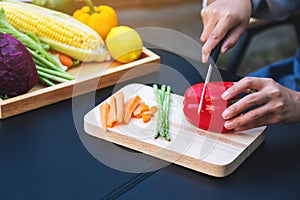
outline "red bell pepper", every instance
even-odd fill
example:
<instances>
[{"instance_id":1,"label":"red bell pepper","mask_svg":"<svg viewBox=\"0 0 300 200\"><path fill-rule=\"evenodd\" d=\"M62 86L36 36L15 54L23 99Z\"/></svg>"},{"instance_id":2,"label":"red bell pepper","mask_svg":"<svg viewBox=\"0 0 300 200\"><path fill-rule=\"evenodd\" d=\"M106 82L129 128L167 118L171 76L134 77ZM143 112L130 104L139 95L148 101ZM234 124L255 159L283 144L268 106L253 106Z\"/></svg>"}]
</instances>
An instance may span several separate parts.
<instances>
[{"instance_id":1,"label":"red bell pepper","mask_svg":"<svg viewBox=\"0 0 300 200\"><path fill-rule=\"evenodd\" d=\"M203 99L202 107L198 115L198 109L201 96L204 84L205 83L199 83L194 85L190 87L185 91L184 98L184 106L183 111L185 115L186 119L194 125L205 130L216 132L226 132L230 131L223 126L225 121L222 116L223 111L232 104L232 100L228 100L226 101L221 98L222 93L234 84L231 82L211 82L206 85L206 88Z\"/></svg>"}]
</instances>

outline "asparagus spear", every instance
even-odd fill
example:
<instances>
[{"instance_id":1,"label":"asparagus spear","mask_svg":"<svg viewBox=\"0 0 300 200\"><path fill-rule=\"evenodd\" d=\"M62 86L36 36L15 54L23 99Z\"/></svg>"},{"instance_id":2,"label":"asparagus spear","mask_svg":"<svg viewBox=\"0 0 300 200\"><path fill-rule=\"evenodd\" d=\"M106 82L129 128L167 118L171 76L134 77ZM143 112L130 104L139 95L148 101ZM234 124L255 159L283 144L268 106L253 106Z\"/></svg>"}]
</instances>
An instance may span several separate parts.
<instances>
[{"instance_id":1,"label":"asparagus spear","mask_svg":"<svg viewBox=\"0 0 300 200\"><path fill-rule=\"evenodd\" d=\"M157 129L157 135L156 133L155 138L158 138L159 135L164 136L163 127L163 104L160 93L158 89L158 88L157 84L154 84L153 86L155 93L158 104L158 112Z\"/></svg>"},{"instance_id":2,"label":"asparagus spear","mask_svg":"<svg viewBox=\"0 0 300 200\"><path fill-rule=\"evenodd\" d=\"M157 134L154 136L156 140L159 136L165 137L164 138L169 141L171 141L170 136L168 131L169 127L169 114L170 100L170 96L171 88L170 86L162 85L161 90L160 92L156 83L153 86L158 104L158 111L157 130ZM168 89L167 90L167 91L164 90Z\"/></svg>"},{"instance_id":3,"label":"asparagus spear","mask_svg":"<svg viewBox=\"0 0 300 200\"><path fill-rule=\"evenodd\" d=\"M164 128L164 132L165 138L169 141L170 141L169 128L169 113L170 103L170 99L171 87L169 86L167 86L165 105L165 113L164 111L165 115Z\"/></svg>"},{"instance_id":4,"label":"asparagus spear","mask_svg":"<svg viewBox=\"0 0 300 200\"><path fill-rule=\"evenodd\" d=\"M160 96L162 104L164 103L165 94L166 86L167 85L162 85L161 88L160 92Z\"/></svg>"}]
</instances>

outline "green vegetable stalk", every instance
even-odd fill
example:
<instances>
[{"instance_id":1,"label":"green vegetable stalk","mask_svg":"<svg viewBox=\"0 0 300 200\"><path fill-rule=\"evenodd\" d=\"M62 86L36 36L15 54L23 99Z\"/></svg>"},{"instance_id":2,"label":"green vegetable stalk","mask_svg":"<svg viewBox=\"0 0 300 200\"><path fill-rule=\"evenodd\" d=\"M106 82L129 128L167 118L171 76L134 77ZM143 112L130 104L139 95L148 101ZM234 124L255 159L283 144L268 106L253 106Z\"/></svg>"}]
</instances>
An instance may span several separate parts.
<instances>
[{"instance_id":1,"label":"green vegetable stalk","mask_svg":"<svg viewBox=\"0 0 300 200\"><path fill-rule=\"evenodd\" d=\"M55 81L61 82L65 82L71 79L71 76L68 74L67 74L57 71L42 67L38 65L36 65L36 68L38 72L43 72L49 75L55 76L58 78L56 78L57 80Z\"/></svg>"},{"instance_id":2,"label":"green vegetable stalk","mask_svg":"<svg viewBox=\"0 0 300 200\"><path fill-rule=\"evenodd\" d=\"M161 95L158 89L157 83L156 85L155 83L153 86L155 93L158 104L158 112L157 129L157 133L155 137L155 139L156 137L157 139L160 134L163 138L164 137L163 126L163 98L162 100Z\"/></svg>"},{"instance_id":3,"label":"green vegetable stalk","mask_svg":"<svg viewBox=\"0 0 300 200\"><path fill-rule=\"evenodd\" d=\"M160 92L156 83L153 86L158 104L158 111L157 130L157 134L155 135L155 139L159 137L160 136L164 137L166 140L170 141L171 139L169 133L169 116L170 98L171 88L170 86L162 85Z\"/></svg>"},{"instance_id":4,"label":"green vegetable stalk","mask_svg":"<svg viewBox=\"0 0 300 200\"><path fill-rule=\"evenodd\" d=\"M167 140L170 140L169 129L169 113L170 101L170 97L171 87L169 86L167 86L166 97L165 103L166 101L165 108L165 121L164 130L164 134Z\"/></svg>"}]
</instances>

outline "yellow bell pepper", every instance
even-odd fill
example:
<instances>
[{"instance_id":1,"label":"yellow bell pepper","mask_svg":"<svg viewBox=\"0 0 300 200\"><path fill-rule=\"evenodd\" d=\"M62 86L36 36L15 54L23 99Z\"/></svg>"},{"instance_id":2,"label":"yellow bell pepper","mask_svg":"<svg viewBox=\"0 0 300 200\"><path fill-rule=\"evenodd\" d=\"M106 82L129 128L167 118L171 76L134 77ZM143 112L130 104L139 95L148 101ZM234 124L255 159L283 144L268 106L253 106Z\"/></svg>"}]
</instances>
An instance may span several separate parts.
<instances>
[{"instance_id":1,"label":"yellow bell pepper","mask_svg":"<svg viewBox=\"0 0 300 200\"><path fill-rule=\"evenodd\" d=\"M106 5L94 6L91 0L83 0L87 5L88 6L83 6L81 9L77 10L73 13L73 17L78 20L87 25L93 29L101 36L103 40L105 40L107 35L112 27L114 27L118 26L118 17L116 11L111 7Z\"/></svg>"}]
</instances>

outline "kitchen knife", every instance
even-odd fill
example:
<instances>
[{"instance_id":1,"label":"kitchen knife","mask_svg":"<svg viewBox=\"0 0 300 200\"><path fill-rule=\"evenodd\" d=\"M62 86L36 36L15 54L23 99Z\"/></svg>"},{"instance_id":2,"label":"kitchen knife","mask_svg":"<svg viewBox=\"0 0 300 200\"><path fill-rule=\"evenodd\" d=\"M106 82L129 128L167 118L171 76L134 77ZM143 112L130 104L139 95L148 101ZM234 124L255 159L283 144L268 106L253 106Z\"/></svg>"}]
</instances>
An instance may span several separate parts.
<instances>
[{"instance_id":1,"label":"kitchen knife","mask_svg":"<svg viewBox=\"0 0 300 200\"><path fill-rule=\"evenodd\" d=\"M212 72L212 66L210 63L208 69L206 76L204 84L201 95L199 104L198 109L198 115L200 115L201 107L202 109L203 100L205 92L207 85L207 84L210 80Z\"/></svg>"}]
</instances>

